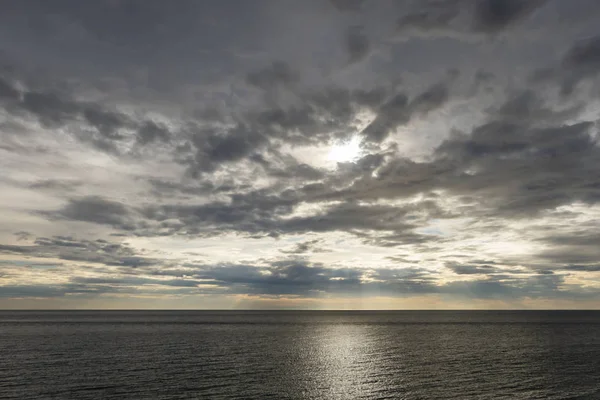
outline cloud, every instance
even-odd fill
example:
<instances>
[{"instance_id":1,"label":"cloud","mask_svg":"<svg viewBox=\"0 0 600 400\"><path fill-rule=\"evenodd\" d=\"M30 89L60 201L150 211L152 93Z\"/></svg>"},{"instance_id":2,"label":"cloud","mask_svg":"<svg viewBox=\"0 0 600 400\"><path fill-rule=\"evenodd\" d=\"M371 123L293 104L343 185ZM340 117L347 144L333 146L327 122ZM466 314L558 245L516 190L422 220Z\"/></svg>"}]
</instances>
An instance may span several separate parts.
<instances>
[{"instance_id":1,"label":"cloud","mask_svg":"<svg viewBox=\"0 0 600 400\"><path fill-rule=\"evenodd\" d=\"M299 74L290 67L286 62L277 61L272 63L269 67L248 74L246 80L248 84L264 90L269 90L282 85L284 87L289 86L295 83L299 80Z\"/></svg>"},{"instance_id":2,"label":"cloud","mask_svg":"<svg viewBox=\"0 0 600 400\"><path fill-rule=\"evenodd\" d=\"M123 114L119 113L108 112L97 107L88 107L83 112L83 116L88 123L93 126L104 136L110 139L122 139L123 137L119 134L119 130L131 124L127 117Z\"/></svg>"},{"instance_id":3,"label":"cloud","mask_svg":"<svg viewBox=\"0 0 600 400\"><path fill-rule=\"evenodd\" d=\"M544 0L521 1L517 0L454 0L442 1L429 0L415 3L418 5L398 19L398 26L401 32L407 31L425 35L467 35L495 35L524 20L544 4Z\"/></svg>"},{"instance_id":4,"label":"cloud","mask_svg":"<svg viewBox=\"0 0 600 400\"><path fill-rule=\"evenodd\" d=\"M562 75L562 92L566 95L573 93L577 85L585 79L597 77L600 64L600 36L596 36L575 43L564 55L556 73Z\"/></svg>"},{"instance_id":5,"label":"cloud","mask_svg":"<svg viewBox=\"0 0 600 400\"><path fill-rule=\"evenodd\" d=\"M80 110L78 104L65 100L55 93L48 93L31 91L24 93L22 101L20 105L23 109L38 117L41 123L49 127L55 127L63 125L76 118Z\"/></svg>"},{"instance_id":6,"label":"cloud","mask_svg":"<svg viewBox=\"0 0 600 400\"><path fill-rule=\"evenodd\" d=\"M281 250L282 253L287 254L304 254L309 252L313 253L322 252L327 252L327 250L318 246L323 241L319 239L313 239L315 240L306 241L299 243L297 243L294 247L289 250Z\"/></svg>"},{"instance_id":7,"label":"cloud","mask_svg":"<svg viewBox=\"0 0 600 400\"><path fill-rule=\"evenodd\" d=\"M481 274L486 275L491 273L500 272L500 270L494 266L486 265L473 265L465 264L467 265L452 263L445 265L455 273L461 275L470 275Z\"/></svg>"},{"instance_id":8,"label":"cloud","mask_svg":"<svg viewBox=\"0 0 600 400\"><path fill-rule=\"evenodd\" d=\"M370 46L367 36L363 33L361 27L352 27L347 30L345 37L345 42L346 50L348 54L350 63L354 63L362 60L368 55Z\"/></svg>"},{"instance_id":9,"label":"cloud","mask_svg":"<svg viewBox=\"0 0 600 400\"><path fill-rule=\"evenodd\" d=\"M377 296L500 301L585 301L593 298L600 287L596 230L600 198L597 93L598 62L597 9L577 2L468 0L389 2L337 1L326 3L300 2L283 6L278 2L262 2L257 6L185 2L175 7L158 2L136 5L132 14L121 4L13 6L0 16L0 227L2 283L7 298L44 297L99 297L118 303L123 296L136 297L142 303L196 296L202 307L209 306L206 296L328 299ZM349 143L357 146L343 163L332 157Z\"/></svg>"},{"instance_id":10,"label":"cloud","mask_svg":"<svg viewBox=\"0 0 600 400\"><path fill-rule=\"evenodd\" d=\"M136 254L134 250L130 247L121 243L116 243L108 242L102 239L92 240L79 240L75 238L62 236L56 236L49 238L40 237L36 239L33 244L25 245L0 245L0 253L16 255L25 255L30 257L56 259L68 261L72 261L90 263L97 263L109 266L138 267L157 265L161 263L161 261Z\"/></svg>"},{"instance_id":11,"label":"cloud","mask_svg":"<svg viewBox=\"0 0 600 400\"><path fill-rule=\"evenodd\" d=\"M527 17L534 11L545 3L545 0L520 1L521 0L480 0L476 2L474 17L474 30L489 33L494 33L507 28L508 26L517 22Z\"/></svg>"},{"instance_id":12,"label":"cloud","mask_svg":"<svg viewBox=\"0 0 600 400\"><path fill-rule=\"evenodd\" d=\"M330 0L331 4L337 9L342 12L347 11L356 11L360 10L364 2L364 0Z\"/></svg>"},{"instance_id":13,"label":"cloud","mask_svg":"<svg viewBox=\"0 0 600 400\"><path fill-rule=\"evenodd\" d=\"M153 142L156 140L169 141L170 133L167 127L163 126L152 121L146 121L138 130L138 142L143 145L145 145Z\"/></svg>"},{"instance_id":14,"label":"cloud","mask_svg":"<svg viewBox=\"0 0 600 400\"><path fill-rule=\"evenodd\" d=\"M122 203L106 199L99 196L87 196L69 200L67 204L62 208L53 213L47 213L48 216L54 219L61 219L94 223L113 226L119 229L127 230L131 230L135 228L132 216L132 211Z\"/></svg>"},{"instance_id":15,"label":"cloud","mask_svg":"<svg viewBox=\"0 0 600 400\"><path fill-rule=\"evenodd\" d=\"M0 78L0 100L10 100L14 101L18 100L20 96L20 92L10 83L5 80L1 77Z\"/></svg>"},{"instance_id":16,"label":"cloud","mask_svg":"<svg viewBox=\"0 0 600 400\"><path fill-rule=\"evenodd\" d=\"M418 95L409 102L408 97L403 93L396 94L378 109L377 116L362 132L369 141L380 142L384 140L393 130L399 126L407 124L416 115L424 115L434 110L443 106L449 99L448 89L445 84L440 83L432 86Z\"/></svg>"}]
</instances>

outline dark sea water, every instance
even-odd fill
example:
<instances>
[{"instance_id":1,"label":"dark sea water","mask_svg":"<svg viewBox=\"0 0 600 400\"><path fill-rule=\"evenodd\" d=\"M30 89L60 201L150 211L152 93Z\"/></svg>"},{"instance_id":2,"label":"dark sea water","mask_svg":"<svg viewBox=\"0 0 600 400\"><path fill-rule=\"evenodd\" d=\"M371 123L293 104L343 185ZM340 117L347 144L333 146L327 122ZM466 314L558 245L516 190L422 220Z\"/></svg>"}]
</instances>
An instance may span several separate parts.
<instances>
[{"instance_id":1,"label":"dark sea water","mask_svg":"<svg viewBox=\"0 0 600 400\"><path fill-rule=\"evenodd\" d=\"M1 311L0 316L0 399L416 399L600 399L600 312L579 311L477 312L321 312L167 311L41 312L37 311L17 312Z\"/></svg>"}]
</instances>

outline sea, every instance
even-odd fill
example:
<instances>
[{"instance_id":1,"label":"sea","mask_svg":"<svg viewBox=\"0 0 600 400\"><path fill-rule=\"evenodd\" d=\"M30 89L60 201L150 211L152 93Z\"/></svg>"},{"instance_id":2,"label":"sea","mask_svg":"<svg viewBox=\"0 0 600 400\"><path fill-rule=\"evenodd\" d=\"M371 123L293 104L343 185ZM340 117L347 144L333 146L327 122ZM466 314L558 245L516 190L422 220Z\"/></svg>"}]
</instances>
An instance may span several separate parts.
<instances>
[{"instance_id":1,"label":"sea","mask_svg":"<svg viewBox=\"0 0 600 400\"><path fill-rule=\"evenodd\" d=\"M226 311L0 311L0 399L495 399L600 399L600 312L591 311Z\"/></svg>"}]
</instances>

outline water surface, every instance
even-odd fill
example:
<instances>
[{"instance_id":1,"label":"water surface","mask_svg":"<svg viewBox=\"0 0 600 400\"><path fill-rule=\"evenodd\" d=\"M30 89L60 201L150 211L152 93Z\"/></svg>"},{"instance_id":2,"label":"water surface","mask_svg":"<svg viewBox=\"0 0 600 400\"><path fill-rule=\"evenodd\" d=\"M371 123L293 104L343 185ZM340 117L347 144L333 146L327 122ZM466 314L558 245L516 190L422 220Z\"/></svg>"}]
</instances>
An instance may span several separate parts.
<instances>
[{"instance_id":1,"label":"water surface","mask_svg":"<svg viewBox=\"0 0 600 400\"><path fill-rule=\"evenodd\" d=\"M1 311L0 316L0 398L7 399L187 399L470 399L600 399L600 312L582 311L457 312L453 311L355 312L247 311Z\"/></svg>"}]
</instances>

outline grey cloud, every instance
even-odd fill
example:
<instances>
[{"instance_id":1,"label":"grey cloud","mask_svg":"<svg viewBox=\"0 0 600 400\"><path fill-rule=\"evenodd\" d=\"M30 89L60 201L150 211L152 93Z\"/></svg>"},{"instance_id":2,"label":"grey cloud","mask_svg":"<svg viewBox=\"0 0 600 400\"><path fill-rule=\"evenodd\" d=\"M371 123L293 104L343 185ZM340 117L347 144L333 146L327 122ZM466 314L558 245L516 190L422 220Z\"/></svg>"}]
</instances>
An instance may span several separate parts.
<instances>
[{"instance_id":1,"label":"grey cloud","mask_svg":"<svg viewBox=\"0 0 600 400\"><path fill-rule=\"evenodd\" d=\"M345 47L348 54L349 60L350 63L354 63L362 60L368 55L370 47L368 37L364 33L361 27L355 26L348 29L345 35Z\"/></svg>"},{"instance_id":2,"label":"grey cloud","mask_svg":"<svg viewBox=\"0 0 600 400\"><path fill-rule=\"evenodd\" d=\"M345 139L351 136L353 132L352 125L355 121L357 113L364 108L376 109L383 101L388 92L382 88L348 90L335 87L329 87L299 95L300 103L296 105L268 107L247 113L231 126L217 126L191 129L187 144L179 148L177 156L181 163L188 166L188 171L191 176L197 176L243 160L252 161L262 166L268 174L282 178L294 176L318 179L322 173L306 165L302 165L290 157L283 157L277 150L282 143L309 145L318 145L338 139ZM268 80L282 81L272 77L272 71L260 71L260 77L269 76ZM267 159L267 155L284 166L283 169ZM269 90L273 88L262 85Z\"/></svg>"},{"instance_id":3,"label":"grey cloud","mask_svg":"<svg viewBox=\"0 0 600 400\"><path fill-rule=\"evenodd\" d=\"M568 271L589 272L599 272L600 270L600 265L596 264L597 265L570 265L564 266L559 269Z\"/></svg>"},{"instance_id":4,"label":"grey cloud","mask_svg":"<svg viewBox=\"0 0 600 400\"><path fill-rule=\"evenodd\" d=\"M476 34L496 34L523 20L544 4L546 0L533 0L529 1L513 0L448 0L444 1L430 0L416 2L416 7L399 18L398 26L401 31L413 31L425 34L435 35Z\"/></svg>"},{"instance_id":5,"label":"grey cloud","mask_svg":"<svg viewBox=\"0 0 600 400\"><path fill-rule=\"evenodd\" d=\"M448 89L446 85L441 82L430 87L415 97L412 101L408 102L408 97L403 93L398 93L381 106L378 111L377 116L362 132L369 141L377 142L381 142L388 136L391 131L399 126L407 124L415 115L424 115L434 110L443 106L449 99Z\"/></svg>"},{"instance_id":6,"label":"grey cloud","mask_svg":"<svg viewBox=\"0 0 600 400\"><path fill-rule=\"evenodd\" d=\"M446 267L450 269L455 273L461 275L484 274L488 274L501 271L493 266L482 264L484 265L457 264L459 263L447 263Z\"/></svg>"},{"instance_id":7,"label":"grey cloud","mask_svg":"<svg viewBox=\"0 0 600 400\"><path fill-rule=\"evenodd\" d=\"M393 159L379 169L376 177L366 175L356 180L352 186L323 196L330 199L365 199L403 197L435 190L446 190L457 195L474 196L483 196L488 204L495 206L496 214L510 217L525 216L535 212L552 209L560 205L578 201L594 204L599 200L598 186L593 171L600 163L600 153L593 139L595 124L589 121L566 125L551 118L540 118L551 111L534 107L535 102L527 99L529 110L518 109L520 117L515 119L515 101L512 97L506 104L491 114L489 120L474 128L470 134L454 136L443 142L434 152L436 157L430 161L418 163L410 160ZM516 103L524 101L522 96ZM372 125L377 124L378 116Z\"/></svg>"},{"instance_id":8,"label":"grey cloud","mask_svg":"<svg viewBox=\"0 0 600 400\"><path fill-rule=\"evenodd\" d=\"M294 295L306 297L316 297L323 293L339 295L354 294L400 296L423 294L455 295L470 298L492 298L508 300L526 297L535 298L557 297L572 298L590 297L596 294L576 285L565 285L564 276L547 272L521 277L509 274L498 274L478 280L457 281L439 284L437 273L421 268L380 269L350 268L332 268L297 260L281 260L262 265L228 264L219 265L185 264L178 268L157 268L159 264L148 261L144 264L137 264L137 269L121 269L118 276L104 277L86 277L74 275L67 284L48 285L44 288L24 285L4 286L1 292L10 297L54 297L66 294L135 293L143 290L146 285L165 288L158 292L167 292L173 288L178 294L208 293L270 295ZM20 248L16 246L2 246L0 251L36 254L58 248L94 251L101 254L106 253L104 264L125 267L132 265L119 259L121 254L132 251L126 247L101 241L75 243L73 238L56 239L41 239L37 245Z\"/></svg>"},{"instance_id":9,"label":"grey cloud","mask_svg":"<svg viewBox=\"0 0 600 400\"><path fill-rule=\"evenodd\" d=\"M347 202L332 206L315 215L291 217L289 215L303 200L296 191L289 190L279 193L262 190L239 194L232 194L229 202L217 201L200 205L182 205L174 204L159 206L150 206L140 210L140 214L145 220L161 226L168 221L178 221L165 226L170 234L183 233L187 235L213 236L226 232L238 232L250 235L280 235L284 234L316 232L348 231L364 239L383 246L395 246L405 243L422 243L432 239L432 237L415 233L416 223L423 218L445 218L450 217L432 201L426 201L401 207ZM147 235L158 234L151 230L135 230L137 235Z\"/></svg>"},{"instance_id":10,"label":"grey cloud","mask_svg":"<svg viewBox=\"0 0 600 400\"><path fill-rule=\"evenodd\" d=\"M297 244L292 248L288 250L281 250L282 253L287 254L302 254L310 252L315 253L325 252L329 251L318 246L323 241L319 239L315 239L313 240L305 241Z\"/></svg>"},{"instance_id":11,"label":"grey cloud","mask_svg":"<svg viewBox=\"0 0 600 400\"><path fill-rule=\"evenodd\" d=\"M340 11L356 11L360 10L364 2L364 0L330 0L331 4L337 9Z\"/></svg>"},{"instance_id":12,"label":"grey cloud","mask_svg":"<svg viewBox=\"0 0 600 400\"><path fill-rule=\"evenodd\" d=\"M125 130L137 130L137 141L142 146L158 140L166 142L170 139L171 133L168 128L151 120L143 119L137 122L129 116L117 110L110 110L101 104L76 99L74 93L70 93L66 90L59 91L26 89L22 94L0 78L0 96L12 100L5 108L10 114L22 117L27 116L34 116L48 131L67 126L74 128L68 132L76 139L97 149L112 154L119 155L118 143L129 138Z\"/></svg>"},{"instance_id":13,"label":"grey cloud","mask_svg":"<svg viewBox=\"0 0 600 400\"><path fill-rule=\"evenodd\" d=\"M249 157L257 152L268 143L268 139L261 133L249 126L239 122L234 128L211 128L203 129L193 133L187 146L180 149L180 156L183 156L182 163L188 165L188 172L191 176L196 177L204 173L214 171L222 166L240 161Z\"/></svg>"},{"instance_id":14,"label":"grey cloud","mask_svg":"<svg viewBox=\"0 0 600 400\"><path fill-rule=\"evenodd\" d=\"M14 101L19 100L20 94L20 92L9 82L5 80L0 76L0 99L12 100Z\"/></svg>"},{"instance_id":15,"label":"grey cloud","mask_svg":"<svg viewBox=\"0 0 600 400\"><path fill-rule=\"evenodd\" d=\"M413 111L425 114L442 106L447 102L449 98L448 88L445 84L439 83L432 86L422 93L417 96L411 103L411 107Z\"/></svg>"},{"instance_id":16,"label":"grey cloud","mask_svg":"<svg viewBox=\"0 0 600 400\"><path fill-rule=\"evenodd\" d=\"M192 280L188 279L153 279L134 276L124 276L120 278L92 278L76 277L70 280L73 284L86 285L106 285L110 287L129 286L140 286L149 285L166 286L188 288L194 288L203 283L203 281Z\"/></svg>"},{"instance_id":17,"label":"grey cloud","mask_svg":"<svg viewBox=\"0 0 600 400\"><path fill-rule=\"evenodd\" d=\"M95 223L112 226L119 229L128 230L134 229L134 223L132 211L122 203L110 200L97 196L88 196L69 200L67 204L61 209L54 212L44 213L52 218Z\"/></svg>"},{"instance_id":18,"label":"grey cloud","mask_svg":"<svg viewBox=\"0 0 600 400\"><path fill-rule=\"evenodd\" d=\"M313 167L307 164L298 162L294 157L277 154L277 159L272 161L267 160L262 154L253 154L248 158L260 165L269 176L283 179L287 179L307 182L325 178L326 172L321 169Z\"/></svg>"},{"instance_id":19,"label":"grey cloud","mask_svg":"<svg viewBox=\"0 0 600 400\"><path fill-rule=\"evenodd\" d=\"M370 141L379 142L383 141L386 138L390 131L399 125L407 123L410 119L410 115L408 107L408 97L403 93L399 93L382 105L377 116L362 132Z\"/></svg>"},{"instance_id":20,"label":"grey cloud","mask_svg":"<svg viewBox=\"0 0 600 400\"><path fill-rule=\"evenodd\" d=\"M294 71L287 63L279 61L274 62L268 67L258 71L254 72L248 74L246 80L250 85L266 90L269 90L281 86L285 87L296 83L300 78L298 72Z\"/></svg>"},{"instance_id":21,"label":"grey cloud","mask_svg":"<svg viewBox=\"0 0 600 400\"><path fill-rule=\"evenodd\" d=\"M75 103L64 99L59 95L55 93L48 93L31 91L24 93L21 107L25 110L37 116L42 124L52 127L61 126L75 119L80 111L80 107Z\"/></svg>"},{"instance_id":22,"label":"grey cloud","mask_svg":"<svg viewBox=\"0 0 600 400\"><path fill-rule=\"evenodd\" d=\"M104 136L111 139L122 139L122 136L117 132L122 128L130 125L130 121L125 115L114 112L108 112L97 107L87 107L83 112L83 116L88 123L93 126Z\"/></svg>"},{"instance_id":23,"label":"grey cloud","mask_svg":"<svg viewBox=\"0 0 600 400\"><path fill-rule=\"evenodd\" d=\"M435 31L448 29L450 24L458 15L460 11L458 7L459 2L455 1L440 2L426 1L420 8L406 14L398 19L398 26L400 30L415 30L421 32Z\"/></svg>"},{"instance_id":24,"label":"grey cloud","mask_svg":"<svg viewBox=\"0 0 600 400\"><path fill-rule=\"evenodd\" d=\"M16 236L18 241L27 240L31 238L32 238L33 235L30 233L26 231L18 231L20 232L16 232L15 235Z\"/></svg>"},{"instance_id":25,"label":"grey cloud","mask_svg":"<svg viewBox=\"0 0 600 400\"><path fill-rule=\"evenodd\" d=\"M600 36L596 36L591 38L575 43L573 47L567 51L562 60L560 68L560 73L563 81L562 86L562 93L569 94L573 92L577 84L587 78L597 77L600 64Z\"/></svg>"},{"instance_id":26,"label":"grey cloud","mask_svg":"<svg viewBox=\"0 0 600 400\"><path fill-rule=\"evenodd\" d=\"M265 295L292 295L315 296L319 293L333 293L337 294L366 292L371 293L383 290L387 293L393 293L400 295L435 290L435 286L426 279L427 274L420 271L411 269L399 270L366 270L358 268L329 268L319 265L313 265L302 261L290 260L282 260L261 268L255 266L235 265L227 265L209 268L203 268L192 276L202 279L209 279L224 287L228 287L230 293L249 293ZM367 275L371 278L385 281L380 284L372 284L361 282L362 277Z\"/></svg>"},{"instance_id":27,"label":"grey cloud","mask_svg":"<svg viewBox=\"0 0 600 400\"><path fill-rule=\"evenodd\" d=\"M216 184L209 181L204 181L198 182L194 180L190 181L170 181L151 178L147 180L151 188L152 195L161 198L173 198L182 195L191 198L198 195L217 194L234 192L235 191L242 191L251 189L250 185L238 185L233 182L233 180L229 182Z\"/></svg>"},{"instance_id":28,"label":"grey cloud","mask_svg":"<svg viewBox=\"0 0 600 400\"><path fill-rule=\"evenodd\" d=\"M588 79L593 79L598 77L598 68L600 65L600 36L597 35L576 41L563 53L561 59L554 65L547 67L537 69L531 74L530 79L533 83L548 85L557 85L560 89L560 93L564 96L570 96L576 93L580 83Z\"/></svg>"},{"instance_id":29,"label":"grey cloud","mask_svg":"<svg viewBox=\"0 0 600 400\"><path fill-rule=\"evenodd\" d=\"M36 239L33 244L25 245L0 245L0 253L23 255L32 257L58 259L69 261L92 263L97 263L109 266L134 267L141 267L167 263L155 259L142 256L135 253L133 249L126 245L121 243L113 243L102 240L80 240L70 237L56 236L49 238L40 237Z\"/></svg>"},{"instance_id":30,"label":"grey cloud","mask_svg":"<svg viewBox=\"0 0 600 400\"><path fill-rule=\"evenodd\" d=\"M126 294L137 294L141 292L139 287L134 287L120 286L97 283L89 283L84 282L80 283L72 283L49 285L9 285L1 286L0 297L17 298L15 299L26 298L54 298L66 296L80 298L91 298L105 294L113 294L117 293ZM174 290L153 290L157 294L169 293L174 294L193 294L189 288L181 287L175 287Z\"/></svg>"},{"instance_id":31,"label":"grey cloud","mask_svg":"<svg viewBox=\"0 0 600 400\"><path fill-rule=\"evenodd\" d=\"M138 130L138 140L140 144L145 145L153 142L157 140L167 141L169 139L170 135L169 129L166 127L153 121L146 121Z\"/></svg>"},{"instance_id":32,"label":"grey cloud","mask_svg":"<svg viewBox=\"0 0 600 400\"><path fill-rule=\"evenodd\" d=\"M334 0L330 3L290 2L291 12L274 0L254 6L185 1L175 7L162 2L99 2L88 6L74 0L51 5L41 1L11 5L0 17L1 61L19 66L0 70L0 148L4 176L1 190L15 190L3 198L3 224L27 220L20 229L62 231L83 227L87 235L105 231L115 242L88 241L67 237L20 236L17 242L0 246L0 252L24 259L36 257L66 261L52 273L69 273L72 280L48 295L116 290L127 294L149 285L182 294L211 292L311 296L315 293L419 294L495 298L588 296L592 290L568 283L567 275L592 279L600 258L592 213L600 199L598 127L592 98L596 95L600 48L591 8L584 13L582 3L503 0L461 0L370 3ZM172 241L217 237L236 234L243 240L276 237L280 251L297 259L280 261L262 260L256 264L181 265L189 260L158 259L133 250L117 238L169 236ZM298 259L317 255L337 232L352 235L355 241L403 256L389 260L425 267L399 270L350 268L339 269ZM526 241L536 249L527 255L495 258L485 251L488 242L469 242L478 236ZM359 135L362 158L337 164L323 157L332 146ZM449 261L439 274L457 280L449 283L425 269L433 259ZM92 264L98 276L82 276L65 270L74 264ZM33 210L58 199L66 201L54 211ZM40 287L23 285L25 295L44 292ZM121 203L118 193L139 194ZM591 22L574 21L573 15L585 15ZM300 242L288 242L291 235L304 235ZM568 49L553 62L554 50ZM102 187L103 197L89 195ZM112 182L108 174L125 174ZM571 217L577 217L577 226L569 226ZM216 287L196 287L212 281ZM578 204L566 211L558 207Z\"/></svg>"},{"instance_id":33,"label":"grey cloud","mask_svg":"<svg viewBox=\"0 0 600 400\"><path fill-rule=\"evenodd\" d=\"M510 276L500 276L474 281L455 281L442 286L439 292L474 298L495 299L517 299L525 297L534 298L545 298L570 297L575 298L593 295L593 293L587 293L582 287L563 288L564 284L564 276L553 274L543 274L522 278L517 278Z\"/></svg>"},{"instance_id":34,"label":"grey cloud","mask_svg":"<svg viewBox=\"0 0 600 400\"><path fill-rule=\"evenodd\" d=\"M534 11L545 3L545 0L529 0L525 1L517 0L478 0L476 4L474 15L474 30L490 33L494 33L504 29L510 25L519 21L530 15Z\"/></svg>"},{"instance_id":35,"label":"grey cloud","mask_svg":"<svg viewBox=\"0 0 600 400\"><path fill-rule=\"evenodd\" d=\"M75 189L83 184L82 182L74 180L67 180L49 179L37 181L29 185L29 188L37 190L46 190L54 192L65 193L72 193Z\"/></svg>"}]
</instances>

